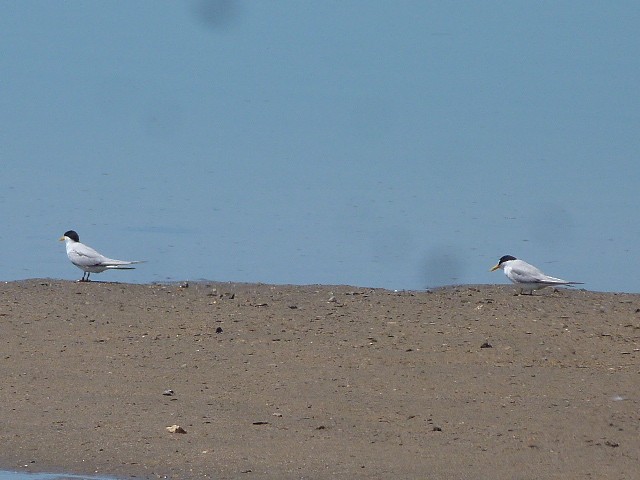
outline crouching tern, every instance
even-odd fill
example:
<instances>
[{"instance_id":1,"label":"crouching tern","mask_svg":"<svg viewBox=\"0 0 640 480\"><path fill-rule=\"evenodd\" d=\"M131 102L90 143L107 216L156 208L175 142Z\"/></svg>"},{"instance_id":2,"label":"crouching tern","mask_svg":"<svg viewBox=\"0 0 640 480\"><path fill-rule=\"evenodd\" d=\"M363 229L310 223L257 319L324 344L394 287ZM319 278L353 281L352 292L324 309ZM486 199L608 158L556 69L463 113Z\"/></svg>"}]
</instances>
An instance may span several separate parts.
<instances>
[{"instance_id":1,"label":"crouching tern","mask_svg":"<svg viewBox=\"0 0 640 480\"><path fill-rule=\"evenodd\" d=\"M570 286L578 284L582 284L582 282L567 281L559 278L548 276L534 266L527 263L510 255L506 255L501 257L497 265L493 266L490 271L494 271L500 268L511 281L518 286L519 293L528 292L531 296L534 290L552 286Z\"/></svg>"},{"instance_id":2,"label":"crouching tern","mask_svg":"<svg viewBox=\"0 0 640 480\"><path fill-rule=\"evenodd\" d=\"M80 242L78 234L74 230L69 230L58 240L64 241L66 245L66 252L69 259L73 264L84 272L83 276L79 281L90 281L89 278L90 273L100 273L106 270L117 269L135 269L129 265L143 263L142 261L126 261L108 258L104 256L92 248Z\"/></svg>"}]
</instances>

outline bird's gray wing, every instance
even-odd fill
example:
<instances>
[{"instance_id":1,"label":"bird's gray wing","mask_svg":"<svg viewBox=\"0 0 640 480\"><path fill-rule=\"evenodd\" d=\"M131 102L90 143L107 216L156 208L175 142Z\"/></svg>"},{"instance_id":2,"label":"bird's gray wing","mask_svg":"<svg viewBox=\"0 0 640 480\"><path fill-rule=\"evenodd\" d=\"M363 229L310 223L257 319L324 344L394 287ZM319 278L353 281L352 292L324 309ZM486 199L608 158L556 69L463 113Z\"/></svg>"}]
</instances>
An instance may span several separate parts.
<instances>
[{"instance_id":1,"label":"bird's gray wing","mask_svg":"<svg viewBox=\"0 0 640 480\"><path fill-rule=\"evenodd\" d=\"M513 281L519 283L524 283L554 285L571 285L582 284L582 282L567 281L563 279L546 275L536 267L523 261L518 261L511 265L510 275Z\"/></svg>"},{"instance_id":2,"label":"bird's gray wing","mask_svg":"<svg viewBox=\"0 0 640 480\"><path fill-rule=\"evenodd\" d=\"M547 283L563 285L580 285L584 283L582 282L570 281L566 281L566 280L554 277L547 276L545 275L546 279L545 282Z\"/></svg>"},{"instance_id":3,"label":"bird's gray wing","mask_svg":"<svg viewBox=\"0 0 640 480\"><path fill-rule=\"evenodd\" d=\"M105 258L101 264L101 265L106 266L110 268L126 268L125 266L134 264L143 263L143 261L127 261L119 260L115 259ZM128 268L132 268L134 267L130 267Z\"/></svg>"},{"instance_id":4,"label":"bird's gray wing","mask_svg":"<svg viewBox=\"0 0 640 480\"><path fill-rule=\"evenodd\" d=\"M555 277L550 277L541 272L537 267L524 263L520 265L514 265L511 269L511 274L514 280L519 283L567 283L563 280L554 278Z\"/></svg>"},{"instance_id":5,"label":"bird's gray wing","mask_svg":"<svg viewBox=\"0 0 640 480\"><path fill-rule=\"evenodd\" d=\"M109 259L93 249L92 248L80 243L75 243L68 253L69 258L75 265L87 267L99 265L102 265L104 261Z\"/></svg>"}]
</instances>

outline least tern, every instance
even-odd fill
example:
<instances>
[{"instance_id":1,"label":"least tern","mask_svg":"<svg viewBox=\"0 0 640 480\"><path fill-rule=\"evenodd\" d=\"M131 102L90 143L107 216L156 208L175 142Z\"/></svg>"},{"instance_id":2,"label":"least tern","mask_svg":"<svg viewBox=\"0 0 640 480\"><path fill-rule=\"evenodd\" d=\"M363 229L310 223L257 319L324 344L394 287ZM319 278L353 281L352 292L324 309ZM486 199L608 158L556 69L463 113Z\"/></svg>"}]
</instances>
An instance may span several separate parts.
<instances>
[{"instance_id":1,"label":"least tern","mask_svg":"<svg viewBox=\"0 0 640 480\"><path fill-rule=\"evenodd\" d=\"M65 242L67 255L70 261L77 267L84 271L83 277L79 281L89 281L89 277L90 273L100 273L106 270L115 269L134 269L134 267L128 266L133 264L142 263L141 261L126 261L107 258L95 250L80 242L78 234L72 230L68 230L59 240Z\"/></svg>"},{"instance_id":2,"label":"least tern","mask_svg":"<svg viewBox=\"0 0 640 480\"><path fill-rule=\"evenodd\" d=\"M569 286L578 284L582 284L582 282L567 281L559 278L548 276L534 266L527 263L510 255L504 255L499 261L490 271L494 271L500 268L511 281L519 287L519 293L526 291L532 295L534 290L536 290L551 286Z\"/></svg>"}]
</instances>

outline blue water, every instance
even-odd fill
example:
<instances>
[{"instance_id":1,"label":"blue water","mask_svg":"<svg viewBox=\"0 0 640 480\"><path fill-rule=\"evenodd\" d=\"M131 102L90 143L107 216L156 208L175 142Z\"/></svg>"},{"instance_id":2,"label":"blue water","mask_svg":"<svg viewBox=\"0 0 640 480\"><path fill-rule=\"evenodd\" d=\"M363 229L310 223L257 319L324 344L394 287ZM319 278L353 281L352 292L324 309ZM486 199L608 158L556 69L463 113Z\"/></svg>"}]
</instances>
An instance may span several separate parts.
<instances>
[{"instance_id":1,"label":"blue water","mask_svg":"<svg viewBox=\"0 0 640 480\"><path fill-rule=\"evenodd\" d=\"M591 290L640 292L636 261L640 224L637 194L640 177L639 97L634 79L640 78L640 31L631 19L640 17L640 3L553 2L543 5L492 0L485 2L375 2L362 9L362 2L250 2L237 0L198 0L159 3L147 0L125 5L111 2L3 2L0 29L5 38L17 38L0 57L0 68L6 74L0 94L1 173L0 178L0 280L42 277L78 279L82 273L68 263L57 237L74 228L82 240L110 257L149 261L133 271L103 273L95 279L132 282L203 279L241 282L350 284L398 289L419 289L455 283L505 283L505 277L487 270L505 253L527 260L551 275L583 282Z\"/></svg>"},{"instance_id":2,"label":"blue water","mask_svg":"<svg viewBox=\"0 0 640 480\"><path fill-rule=\"evenodd\" d=\"M87 476L83 475L59 474L37 473L29 473L10 471L0 471L0 480L72 480L70 479L79 480L117 480L112 477Z\"/></svg>"}]
</instances>

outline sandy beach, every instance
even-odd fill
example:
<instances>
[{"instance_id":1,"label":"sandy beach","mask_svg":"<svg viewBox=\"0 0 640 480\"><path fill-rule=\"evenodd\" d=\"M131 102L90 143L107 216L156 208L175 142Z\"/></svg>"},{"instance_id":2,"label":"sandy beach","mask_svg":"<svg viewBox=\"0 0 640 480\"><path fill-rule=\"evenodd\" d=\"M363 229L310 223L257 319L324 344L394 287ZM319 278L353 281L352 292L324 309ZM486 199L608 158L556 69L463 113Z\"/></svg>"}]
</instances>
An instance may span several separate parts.
<instances>
[{"instance_id":1,"label":"sandy beach","mask_svg":"<svg viewBox=\"0 0 640 480\"><path fill-rule=\"evenodd\" d=\"M0 314L2 351L0 401L2 416L0 468L27 471L55 471L144 479L290 479L307 478L382 479L413 478L446 479L637 479L640 458L640 295L547 289L532 296L515 296L511 285L450 287L429 292L398 292L350 286L295 286L212 283L181 285L140 285L36 279L1 284ZM170 433L166 427L178 425L187 433Z\"/></svg>"}]
</instances>

